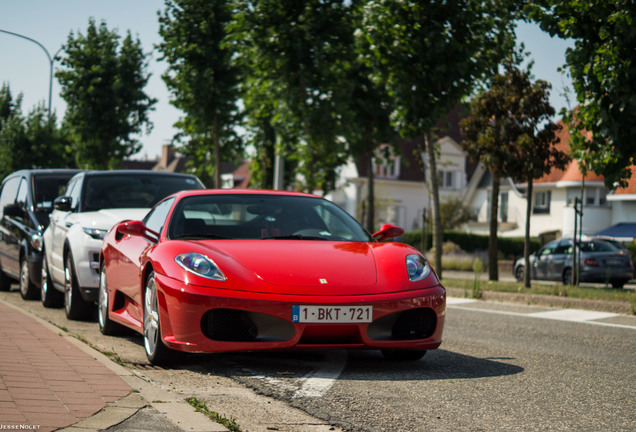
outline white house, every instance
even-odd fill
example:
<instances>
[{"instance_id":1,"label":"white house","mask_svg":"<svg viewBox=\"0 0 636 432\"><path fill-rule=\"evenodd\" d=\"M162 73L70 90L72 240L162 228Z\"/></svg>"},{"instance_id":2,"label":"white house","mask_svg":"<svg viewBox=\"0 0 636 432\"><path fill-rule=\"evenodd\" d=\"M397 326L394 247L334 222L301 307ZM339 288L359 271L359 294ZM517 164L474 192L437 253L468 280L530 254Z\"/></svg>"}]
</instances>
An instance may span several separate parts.
<instances>
[{"instance_id":1,"label":"white house","mask_svg":"<svg viewBox=\"0 0 636 432\"><path fill-rule=\"evenodd\" d=\"M611 193L605 187L603 177L590 172L584 178L579 169L576 161L572 161L564 170L553 169L552 172L533 182L533 193L530 235L539 237L544 241L565 236L573 236L575 224L575 198L582 200L583 205L582 234L587 235L596 235L603 231L605 235L613 236L611 232L605 230L620 222L636 222L636 170L627 188L619 189ZM527 202L526 197L527 183L515 184L509 179L503 179L500 188L498 216L499 224L499 235L504 236L523 236L525 232ZM468 224L466 229L472 232L488 233L491 192L491 175L479 166L466 191L465 202L474 209L477 216L475 221ZM567 128L563 127L559 134L558 148L566 152L569 147L570 138ZM631 238L636 237L636 229Z\"/></svg>"}]
</instances>

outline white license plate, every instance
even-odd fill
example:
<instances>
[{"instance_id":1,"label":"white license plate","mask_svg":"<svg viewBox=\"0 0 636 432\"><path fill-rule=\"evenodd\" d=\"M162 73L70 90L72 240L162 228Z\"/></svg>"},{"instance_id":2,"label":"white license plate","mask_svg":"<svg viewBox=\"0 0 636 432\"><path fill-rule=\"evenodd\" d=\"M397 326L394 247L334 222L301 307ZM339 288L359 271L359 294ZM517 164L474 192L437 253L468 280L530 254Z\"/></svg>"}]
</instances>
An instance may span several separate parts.
<instances>
[{"instance_id":1,"label":"white license plate","mask_svg":"<svg viewBox=\"0 0 636 432\"><path fill-rule=\"evenodd\" d=\"M372 321L373 313L373 306L326 306L304 305L292 305L292 322L307 323L366 323Z\"/></svg>"},{"instance_id":2,"label":"white license plate","mask_svg":"<svg viewBox=\"0 0 636 432\"><path fill-rule=\"evenodd\" d=\"M608 266L621 266L622 264L622 260L618 259L608 259L607 258L606 263Z\"/></svg>"}]
</instances>

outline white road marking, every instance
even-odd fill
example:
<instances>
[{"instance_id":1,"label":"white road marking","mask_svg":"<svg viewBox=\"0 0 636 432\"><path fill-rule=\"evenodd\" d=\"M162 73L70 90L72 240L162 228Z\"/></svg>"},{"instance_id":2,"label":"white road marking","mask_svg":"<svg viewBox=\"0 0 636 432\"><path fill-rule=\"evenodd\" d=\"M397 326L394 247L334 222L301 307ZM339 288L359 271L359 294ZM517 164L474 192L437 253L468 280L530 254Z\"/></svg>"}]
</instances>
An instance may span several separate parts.
<instances>
[{"instance_id":1,"label":"white road marking","mask_svg":"<svg viewBox=\"0 0 636 432\"><path fill-rule=\"evenodd\" d=\"M450 305L465 304L478 302L480 300L471 299L467 298L447 297L446 302L447 305Z\"/></svg>"},{"instance_id":2,"label":"white road marking","mask_svg":"<svg viewBox=\"0 0 636 432\"><path fill-rule=\"evenodd\" d=\"M530 313L528 316L558 320L581 322L596 320L615 317L620 315L615 313L611 313L594 311L590 311L574 309L562 309L558 310Z\"/></svg>"},{"instance_id":3,"label":"white road marking","mask_svg":"<svg viewBox=\"0 0 636 432\"><path fill-rule=\"evenodd\" d=\"M467 303L462 301L457 303L449 302L451 298L447 298L447 306L452 309L453 308L471 311L521 317L525 317L556 320L582 323L609 327L622 328L636 330L636 326L604 322L596 320L620 316L619 314L602 312L588 311L572 309L563 309L530 313L515 312L496 310L491 310L483 308L475 308L463 305Z\"/></svg>"},{"instance_id":4,"label":"white road marking","mask_svg":"<svg viewBox=\"0 0 636 432\"><path fill-rule=\"evenodd\" d=\"M338 350L327 353L321 367L317 370L309 374L305 378L305 382L302 387L294 394L293 398L310 397L320 397L329 390L338 378L346 366L347 355L347 351L343 350Z\"/></svg>"}]
</instances>

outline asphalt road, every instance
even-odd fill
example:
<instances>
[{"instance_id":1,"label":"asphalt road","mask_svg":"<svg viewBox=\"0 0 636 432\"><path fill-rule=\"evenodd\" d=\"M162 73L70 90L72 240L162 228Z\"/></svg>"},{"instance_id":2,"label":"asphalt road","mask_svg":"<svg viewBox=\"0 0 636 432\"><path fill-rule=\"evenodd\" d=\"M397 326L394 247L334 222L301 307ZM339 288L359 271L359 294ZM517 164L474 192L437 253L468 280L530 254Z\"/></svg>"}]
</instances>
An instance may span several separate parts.
<instances>
[{"instance_id":1,"label":"asphalt road","mask_svg":"<svg viewBox=\"0 0 636 432\"><path fill-rule=\"evenodd\" d=\"M176 369L169 370L148 366L140 337L106 337L100 334L96 322L71 322L66 320L62 310L43 309L39 303L22 301L17 292L0 293L0 298L30 311L74 334L101 350L113 352L146 379L185 397L194 396L207 402L209 408L235 420L244 431L276 430L287 431L329 430L324 424L351 431L560 430L591 430L634 431L636 427L636 317L607 314L566 314L546 308L483 302L449 302L443 346L416 362L387 362L378 353L350 351L224 354L189 357Z\"/></svg>"}]
</instances>

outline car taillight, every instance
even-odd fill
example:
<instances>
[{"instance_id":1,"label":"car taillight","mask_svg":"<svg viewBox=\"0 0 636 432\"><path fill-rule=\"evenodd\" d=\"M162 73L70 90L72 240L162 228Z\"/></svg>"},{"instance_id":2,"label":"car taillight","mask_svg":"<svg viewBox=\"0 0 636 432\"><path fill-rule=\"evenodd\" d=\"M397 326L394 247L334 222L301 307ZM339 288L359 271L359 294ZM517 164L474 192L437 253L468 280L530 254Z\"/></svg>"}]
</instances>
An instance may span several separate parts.
<instances>
[{"instance_id":1,"label":"car taillight","mask_svg":"<svg viewBox=\"0 0 636 432\"><path fill-rule=\"evenodd\" d=\"M598 267L599 265L595 258L584 258L583 261L584 264L591 267Z\"/></svg>"}]
</instances>

